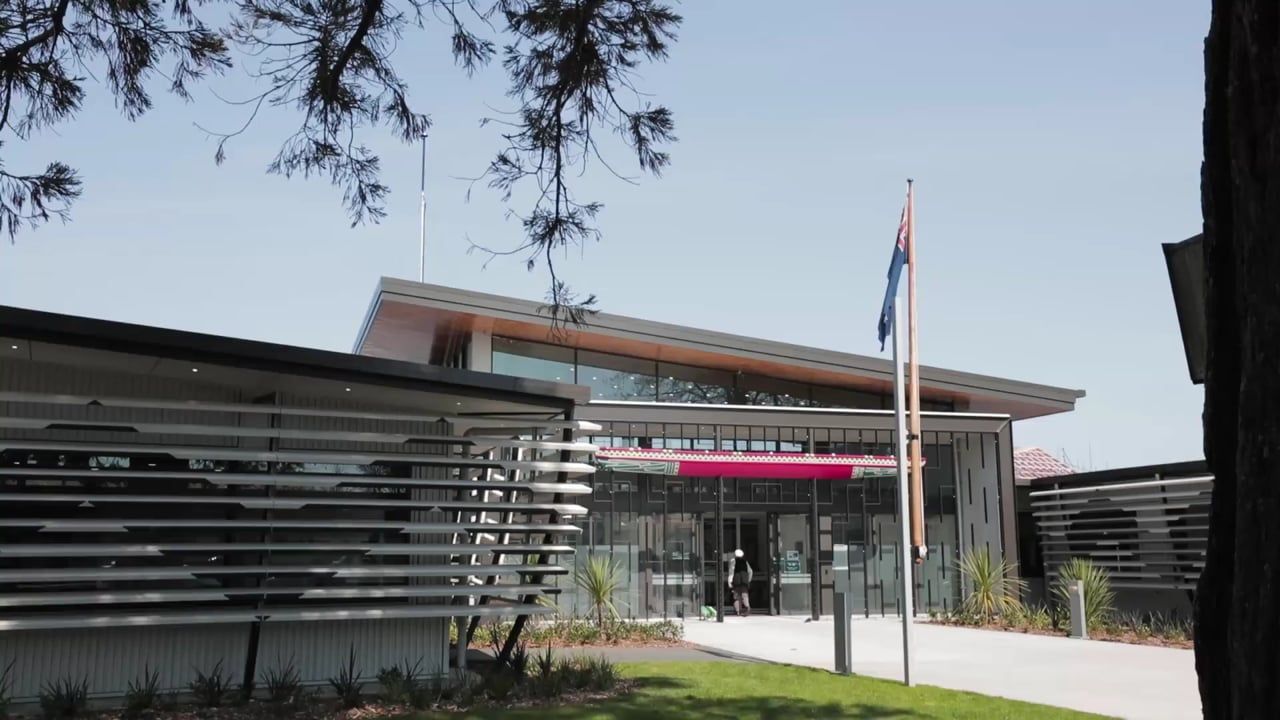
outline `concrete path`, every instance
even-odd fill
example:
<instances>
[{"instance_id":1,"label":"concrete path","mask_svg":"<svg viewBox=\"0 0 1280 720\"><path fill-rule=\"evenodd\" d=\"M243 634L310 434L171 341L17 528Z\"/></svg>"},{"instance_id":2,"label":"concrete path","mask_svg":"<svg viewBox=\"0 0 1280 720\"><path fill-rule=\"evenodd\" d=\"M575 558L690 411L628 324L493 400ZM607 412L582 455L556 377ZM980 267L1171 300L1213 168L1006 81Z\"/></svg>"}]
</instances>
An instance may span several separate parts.
<instances>
[{"instance_id":1,"label":"concrete path","mask_svg":"<svg viewBox=\"0 0 1280 720\"><path fill-rule=\"evenodd\" d=\"M915 634L916 682L925 684L1139 720L1193 720L1201 717L1192 651L931 625L918 622ZM785 663L833 670L833 624L829 616L813 624L805 618L756 616L745 618L727 617L725 623L690 621L685 623L685 639L707 648ZM902 680L901 622L896 618L856 619L853 626L853 665L857 674L896 680Z\"/></svg>"}]
</instances>

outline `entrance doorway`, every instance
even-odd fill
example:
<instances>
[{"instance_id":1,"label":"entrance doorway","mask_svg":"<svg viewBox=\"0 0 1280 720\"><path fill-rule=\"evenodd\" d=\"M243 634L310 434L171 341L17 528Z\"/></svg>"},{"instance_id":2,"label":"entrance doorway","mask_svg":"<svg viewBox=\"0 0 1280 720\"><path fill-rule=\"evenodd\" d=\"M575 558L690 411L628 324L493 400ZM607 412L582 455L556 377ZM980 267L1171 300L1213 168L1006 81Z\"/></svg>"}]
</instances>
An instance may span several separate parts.
<instances>
[{"instance_id":1,"label":"entrance doorway","mask_svg":"<svg viewBox=\"0 0 1280 720\"><path fill-rule=\"evenodd\" d=\"M719 523L723 529L723 556L719 559L724 565L724 611L731 614L733 610L733 598L727 584L731 567L730 563L735 549L743 549L744 557L753 568L753 577L748 590L748 597L753 613L770 613L772 605L770 595L772 582L768 548L765 538L765 516L757 514L729 514ZM703 517L704 562L703 573L706 604L714 607L717 599L716 535L717 521L712 514Z\"/></svg>"}]
</instances>

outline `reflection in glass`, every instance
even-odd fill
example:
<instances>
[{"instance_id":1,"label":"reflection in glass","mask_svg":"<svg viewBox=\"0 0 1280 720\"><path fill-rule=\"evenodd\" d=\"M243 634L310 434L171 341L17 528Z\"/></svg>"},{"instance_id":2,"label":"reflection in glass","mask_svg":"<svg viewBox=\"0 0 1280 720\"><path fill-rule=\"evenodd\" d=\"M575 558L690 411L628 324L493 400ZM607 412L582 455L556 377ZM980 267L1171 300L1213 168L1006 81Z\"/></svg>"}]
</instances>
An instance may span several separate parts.
<instances>
[{"instance_id":1,"label":"reflection in glass","mask_svg":"<svg viewBox=\"0 0 1280 720\"><path fill-rule=\"evenodd\" d=\"M573 349L549 345L494 337L493 342L492 365L493 373L556 382L571 383L575 382Z\"/></svg>"},{"instance_id":2,"label":"reflection in glass","mask_svg":"<svg viewBox=\"0 0 1280 720\"><path fill-rule=\"evenodd\" d=\"M658 363L658 402L705 404L725 404L730 401L734 380L733 373L668 363Z\"/></svg>"},{"instance_id":3,"label":"reflection in glass","mask_svg":"<svg viewBox=\"0 0 1280 720\"><path fill-rule=\"evenodd\" d=\"M656 363L651 361L580 350L578 354L578 383L591 387L593 400L618 400L655 401L657 397Z\"/></svg>"}]
</instances>

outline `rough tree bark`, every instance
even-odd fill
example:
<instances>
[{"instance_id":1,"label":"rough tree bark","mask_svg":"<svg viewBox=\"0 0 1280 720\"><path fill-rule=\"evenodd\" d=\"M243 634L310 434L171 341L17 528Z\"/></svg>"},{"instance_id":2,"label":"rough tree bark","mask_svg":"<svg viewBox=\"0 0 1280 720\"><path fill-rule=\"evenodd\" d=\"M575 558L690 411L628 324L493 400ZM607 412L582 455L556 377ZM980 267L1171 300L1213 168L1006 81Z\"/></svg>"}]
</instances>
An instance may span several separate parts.
<instances>
[{"instance_id":1,"label":"rough tree bark","mask_svg":"<svg viewBox=\"0 0 1280 720\"><path fill-rule=\"evenodd\" d=\"M1206 564L1198 586L1196 608L1196 663L1205 718L1247 718L1280 717L1280 240L1280 5L1274 0L1215 0L1205 51L1206 94L1202 180L1209 344L1205 393L1205 454L1215 479Z\"/></svg>"}]
</instances>

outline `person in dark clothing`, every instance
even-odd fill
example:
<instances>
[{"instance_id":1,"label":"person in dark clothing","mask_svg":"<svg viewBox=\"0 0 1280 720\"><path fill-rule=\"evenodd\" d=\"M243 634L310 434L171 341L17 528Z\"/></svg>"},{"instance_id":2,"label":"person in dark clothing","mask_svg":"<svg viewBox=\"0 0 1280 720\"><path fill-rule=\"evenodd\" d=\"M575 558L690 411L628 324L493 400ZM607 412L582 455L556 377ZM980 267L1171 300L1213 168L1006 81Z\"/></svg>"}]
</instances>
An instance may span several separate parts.
<instances>
[{"instance_id":1,"label":"person in dark clothing","mask_svg":"<svg viewBox=\"0 0 1280 720\"><path fill-rule=\"evenodd\" d=\"M734 600L734 606L738 616L745 616L750 614L750 607L748 593L750 584L753 574L753 570L741 549L735 549L729 579L729 584Z\"/></svg>"}]
</instances>

